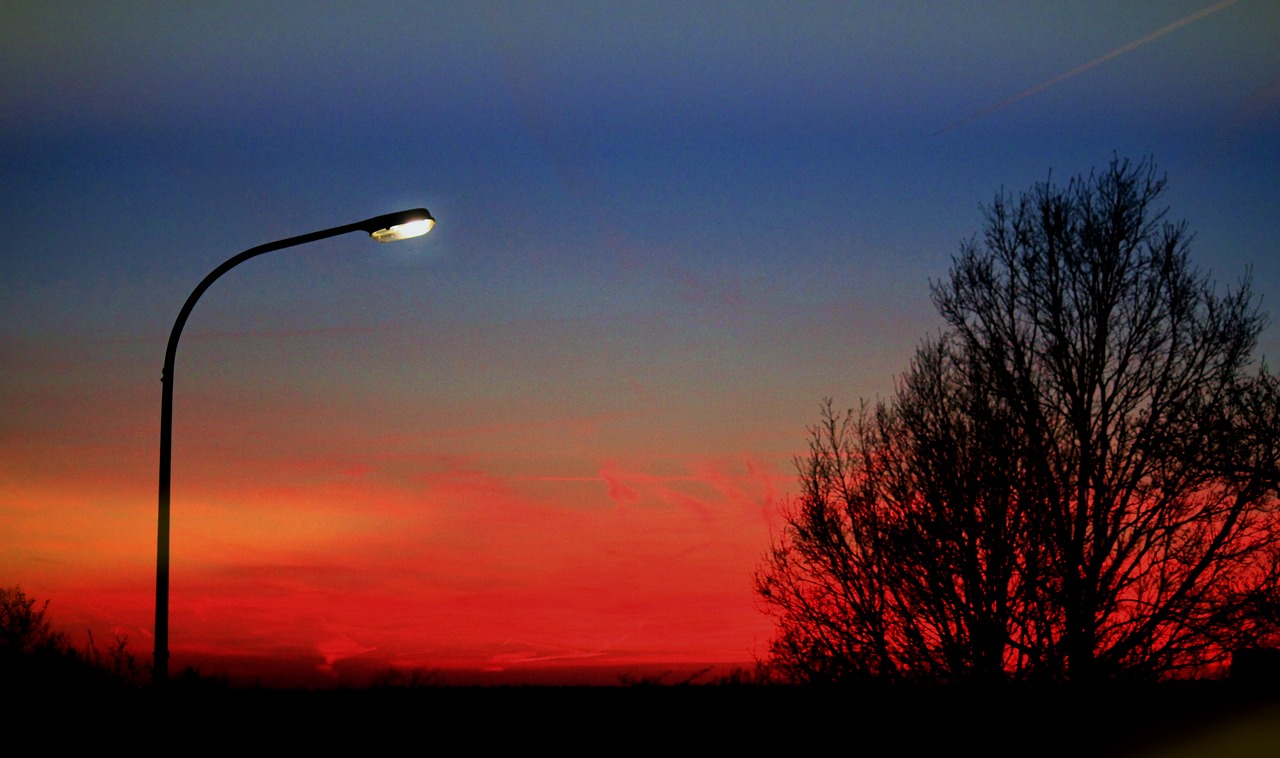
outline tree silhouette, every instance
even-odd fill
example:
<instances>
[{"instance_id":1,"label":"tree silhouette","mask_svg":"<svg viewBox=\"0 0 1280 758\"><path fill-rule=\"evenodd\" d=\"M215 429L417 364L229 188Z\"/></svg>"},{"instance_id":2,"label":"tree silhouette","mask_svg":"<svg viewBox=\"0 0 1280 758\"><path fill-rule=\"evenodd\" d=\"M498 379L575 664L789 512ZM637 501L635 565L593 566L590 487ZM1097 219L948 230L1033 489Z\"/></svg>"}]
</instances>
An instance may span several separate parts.
<instances>
[{"instance_id":1,"label":"tree silhouette","mask_svg":"<svg viewBox=\"0 0 1280 758\"><path fill-rule=\"evenodd\" d=\"M810 429L810 451L796 462L803 491L783 507L785 526L755 575L755 589L778 624L770 649L774 664L800 682L841 682L872 678L940 681L1145 679L1210 673L1236 648L1275 643L1280 599L1280 388L1265 368L1252 365L1257 339L1266 322L1245 279L1223 295L1189 261L1187 224L1169 222L1157 204L1166 184L1151 162L1115 160L1106 169L1058 186L1049 180L1016 197L1001 192L987 209L983 236L963 243L947 279L932 286L933 300L948 329L923 343L891 399L840 414L826 401L820 423Z\"/></svg>"}]
</instances>

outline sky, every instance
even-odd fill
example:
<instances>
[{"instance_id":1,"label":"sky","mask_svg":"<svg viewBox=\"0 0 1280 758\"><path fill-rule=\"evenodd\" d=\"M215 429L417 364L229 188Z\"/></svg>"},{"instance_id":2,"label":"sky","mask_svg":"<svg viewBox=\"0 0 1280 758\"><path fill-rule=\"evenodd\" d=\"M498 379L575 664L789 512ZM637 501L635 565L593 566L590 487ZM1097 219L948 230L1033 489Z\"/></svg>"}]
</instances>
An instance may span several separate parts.
<instances>
[{"instance_id":1,"label":"sky","mask_svg":"<svg viewBox=\"0 0 1280 758\"><path fill-rule=\"evenodd\" d=\"M160 369L172 320L195 285L226 258L255 245L406 208L428 207L439 222L429 236L385 246L357 233L256 258L222 277L201 299L182 333L175 375L171 627L173 664L270 683L348 682L391 669L506 681L744 665L764 656L772 629L751 588L823 397L842 407L889 395L921 340L943 328L928 295L995 195L1104 168L1112 158L1152 158L1169 180L1166 205L1196 233L1191 258L1226 290L1248 274L1265 310L1280 301L1280 4L1269 0L1122 2L494 2L9 2L0 5L0 584L50 601L49 616L78 641L125 636L141 658L152 650ZM1277 326L1261 337L1259 359L1280 354Z\"/></svg>"}]
</instances>

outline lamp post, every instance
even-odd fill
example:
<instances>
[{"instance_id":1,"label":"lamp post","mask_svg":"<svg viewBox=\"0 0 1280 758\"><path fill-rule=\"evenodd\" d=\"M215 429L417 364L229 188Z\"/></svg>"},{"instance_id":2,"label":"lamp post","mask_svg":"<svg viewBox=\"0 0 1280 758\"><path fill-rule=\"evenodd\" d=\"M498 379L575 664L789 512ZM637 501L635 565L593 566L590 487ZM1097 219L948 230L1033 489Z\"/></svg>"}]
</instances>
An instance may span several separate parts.
<instances>
[{"instance_id":1,"label":"lamp post","mask_svg":"<svg viewBox=\"0 0 1280 758\"><path fill-rule=\"evenodd\" d=\"M160 445L158 519L153 685L163 686L168 680L168 625L171 449L174 364L177 345L184 325L198 299L213 282L236 265L259 255L356 231L363 231L379 242L391 242L423 235L434 226L435 220L424 207L375 217L354 223L267 243L247 250L231 258L207 275L192 292L181 309L173 326L167 345L162 376L162 397Z\"/></svg>"}]
</instances>

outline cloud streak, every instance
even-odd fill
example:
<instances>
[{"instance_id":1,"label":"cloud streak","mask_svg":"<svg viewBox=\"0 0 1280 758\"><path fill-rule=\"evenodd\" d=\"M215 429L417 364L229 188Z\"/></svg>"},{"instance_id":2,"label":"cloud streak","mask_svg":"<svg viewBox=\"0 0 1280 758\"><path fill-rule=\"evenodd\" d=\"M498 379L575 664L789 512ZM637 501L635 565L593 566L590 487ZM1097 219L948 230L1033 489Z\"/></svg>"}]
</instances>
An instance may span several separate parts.
<instances>
[{"instance_id":1,"label":"cloud streak","mask_svg":"<svg viewBox=\"0 0 1280 758\"><path fill-rule=\"evenodd\" d=\"M981 117L1002 109L1022 100L1037 94L1053 86L1087 71L1159 38L1171 32L1188 25L1236 4L1240 0L1220 0L1220 1L1171 23L1145 36L1124 45L1088 62L959 120L933 133L934 137L955 129Z\"/></svg>"}]
</instances>

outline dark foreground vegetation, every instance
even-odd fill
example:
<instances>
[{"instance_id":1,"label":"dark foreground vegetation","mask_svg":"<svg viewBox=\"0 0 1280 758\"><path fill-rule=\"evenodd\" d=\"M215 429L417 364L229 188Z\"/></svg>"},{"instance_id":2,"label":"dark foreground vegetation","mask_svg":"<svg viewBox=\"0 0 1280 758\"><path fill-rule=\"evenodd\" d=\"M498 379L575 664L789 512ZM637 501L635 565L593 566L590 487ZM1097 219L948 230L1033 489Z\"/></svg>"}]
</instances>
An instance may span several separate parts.
<instances>
[{"instance_id":1,"label":"dark foreground vegetation","mask_svg":"<svg viewBox=\"0 0 1280 758\"><path fill-rule=\"evenodd\" d=\"M1264 655L1223 679L1123 685L973 685L865 684L826 687L779 684L762 669L695 685L692 679L623 678L613 687L528 686L468 687L437 686L433 676L387 676L381 686L316 690L229 686L226 680L186 670L161 691L148 686L150 672L129 653L127 640L117 639L105 653L73 650L65 634L52 630L45 607L15 587L0 592L0 687L12 725L64 724L55 736L59 745L99 746L137 738L144 723L166 743L290 748L350 746L362 750L406 744L446 750L554 748L587 751L630 749L783 750L794 752L829 750L833 740L857 754L918 755L972 749L995 755L1173 755L1280 754L1280 690L1276 662Z\"/></svg>"},{"instance_id":2,"label":"dark foreground vegetation","mask_svg":"<svg viewBox=\"0 0 1280 758\"><path fill-rule=\"evenodd\" d=\"M100 649L91 634L89 643L83 652L72 647L66 634L52 629L47 613L48 601L41 603L30 597L18 586L0 588L0 682L8 692L58 691L129 687L142 681L143 667L129 650L127 638L116 638L104 649Z\"/></svg>"}]
</instances>

